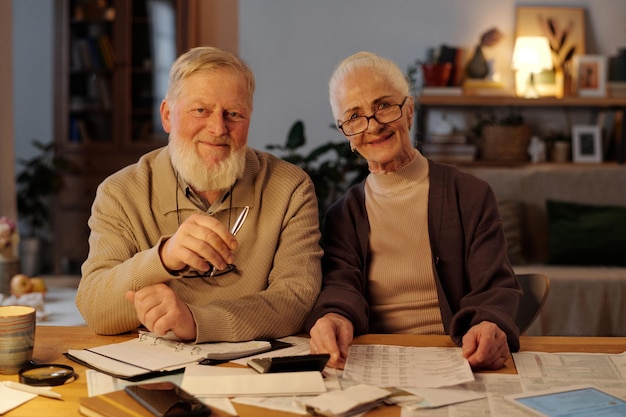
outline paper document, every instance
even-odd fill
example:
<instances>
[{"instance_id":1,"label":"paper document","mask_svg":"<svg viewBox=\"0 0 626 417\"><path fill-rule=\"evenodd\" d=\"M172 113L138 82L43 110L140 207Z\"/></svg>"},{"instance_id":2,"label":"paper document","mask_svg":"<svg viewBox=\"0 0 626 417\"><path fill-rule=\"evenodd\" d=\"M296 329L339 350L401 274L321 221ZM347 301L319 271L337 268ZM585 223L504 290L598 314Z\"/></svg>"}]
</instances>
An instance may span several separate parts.
<instances>
[{"instance_id":1,"label":"paper document","mask_svg":"<svg viewBox=\"0 0 626 417\"><path fill-rule=\"evenodd\" d=\"M195 364L185 367L181 388L198 397L264 396L318 395L327 391L321 373L316 371L304 372L295 372L260 374L250 368L238 368L216 367Z\"/></svg>"},{"instance_id":2,"label":"paper document","mask_svg":"<svg viewBox=\"0 0 626 417\"><path fill-rule=\"evenodd\" d=\"M27 393L27 392L15 390L7 387L4 384L0 383L0 415L1 415L27 402L32 399L36 398L38 394Z\"/></svg>"},{"instance_id":3,"label":"paper document","mask_svg":"<svg viewBox=\"0 0 626 417\"><path fill-rule=\"evenodd\" d=\"M410 347L383 345L351 345L343 376L366 384L382 387L406 387L433 388L454 385L475 380L468 360L462 357L461 348L421 347Z\"/></svg>"},{"instance_id":4,"label":"paper document","mask_svg":"<svg viewBox=\"0 0 626 417\"><path fill-rule=\"evenodd\" d=\"M512 354L524 391L535 391L576 384L588 384L607 389L619 396L626 397L626 353L616 354L590 353L568 353L518 352Z\"/></svg>"},{"instance_id":5,"label":"paper document","mask_svg":"<svg viewBox=\"0 0 626 417\"><path fill-rule=\"evenodd\" d=\"M352 386L345 390L325 393L305 401L306 409L314 415L341 417L361 413L376 407L382 404L382 400L390 395L390 391L376 387L363 384Z\"/></svg>"}]
</instances>

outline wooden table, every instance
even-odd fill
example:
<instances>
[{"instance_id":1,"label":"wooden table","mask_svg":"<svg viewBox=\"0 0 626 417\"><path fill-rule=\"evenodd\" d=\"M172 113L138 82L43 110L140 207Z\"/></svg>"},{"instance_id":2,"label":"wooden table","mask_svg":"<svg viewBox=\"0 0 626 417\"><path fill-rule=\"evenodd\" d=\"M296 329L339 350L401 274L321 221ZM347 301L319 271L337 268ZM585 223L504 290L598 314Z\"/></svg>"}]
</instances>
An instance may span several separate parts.
<instances>
[{"instance_id":1,"label":"wooden table","mask_svg":"<svg viewBox=\"0 0 626 417\"><path fill-rule=\"evenodd\" d=\"M64 401L38 397L5 414L9 417L42 417L55 416L64 417L79 416L79 398L87 396L86 368L66 358L63 354L69 349L87 348L111 343L120 342L136 337L136 333L117 336L98 336L86 327L71 327L37 326L33 360L39 363L61 363L73 366L79 375L77 381L52 389L63 395ZM620 353L626 350L626 337L555 337L523 336L521 340L521 349L525 351ZM423 347L433 346L444 347L451 347L455 346L447 336L389 335L370 334L356 338L354 343L367 344L384 344ZM293 416L293 414L262 409L250 406L234 404L240 417L253 416ZM400 416L400 409L396 407L384 407L370 412L367 416ZM516 374L513 362L509 360L504 368L496 372L501 373ZM0 378L17 381L17 374ZM225 416L215 409L213 416Z\"/></svg>"}]
</instances>

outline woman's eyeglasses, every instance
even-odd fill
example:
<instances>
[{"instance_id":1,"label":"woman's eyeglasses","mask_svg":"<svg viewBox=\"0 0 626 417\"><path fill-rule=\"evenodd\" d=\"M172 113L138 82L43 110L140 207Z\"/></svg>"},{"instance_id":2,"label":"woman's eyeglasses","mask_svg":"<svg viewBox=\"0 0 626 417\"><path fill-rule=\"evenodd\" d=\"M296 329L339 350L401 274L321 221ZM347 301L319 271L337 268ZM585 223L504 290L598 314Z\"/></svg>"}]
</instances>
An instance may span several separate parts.
<instances>
[{"instance_id":1,"label":"woman's eyeglasses","mask_svg":"<svg viewBox=\"0 0 626 417\"><path fill-rule=\"evenodd\" d=\"M209 278L221 276L231 272L236 269L236 264L228 264L225 269L219 270L213 265L210 266L209 270L203 272L191 269L182 275L183 278L202 278L209 277ZM236 235L240 229L244 222L248 214L249 210L249 206L245 206L230 230L231 234Z\"/></svg>"}]
</instances>

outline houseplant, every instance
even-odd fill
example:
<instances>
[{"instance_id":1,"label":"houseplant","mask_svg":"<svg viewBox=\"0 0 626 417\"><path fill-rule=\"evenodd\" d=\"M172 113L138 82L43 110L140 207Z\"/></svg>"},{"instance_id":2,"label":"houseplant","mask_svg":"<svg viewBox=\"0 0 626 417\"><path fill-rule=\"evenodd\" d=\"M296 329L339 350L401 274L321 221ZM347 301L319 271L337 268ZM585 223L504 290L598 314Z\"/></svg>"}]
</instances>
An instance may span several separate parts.
<instances>
[{"instance_id":1,"label":"houseplant","mask_svg":"<svg viewBox=\"0 0 626 417\"><path fill-rule=\"evenodd\" d=\"M351 186L361 181L369 172L366 161L355 153L351 152L348 140L336 142L330 141L312 149L309 153L301 153L302 149L306 144L305 130L303 121L297 120L291 127L287 136L287 142L283 145L266 145L267 149L284 152L283 159L300 167L310 176L314 184L318 203L320 222L322 221L327 208ZM332 124L330 128L337 129Z\"/></svg>"},{"instance_id":2,"label":"houseplant","mask_svg":"<svg viewBox=\"0 0 626 417\"><path fill-rule=\"evenodd\" d=\"M19 159L18 163L21 168L16 178L18 217L20 226L21 242L20 254L23 272L30 276L38 273L41 263L41 248L43 244L51 235L51 198L63 188L63 179L62 174L70 170L70 163L67 159L55 154L54 143L45 144L33 139L33 145L40 153L28 160Z\"/></svg>"},{"instance_id":3,"label":"houseplant","mask_svg":"<svg viewBox=\"0 0 626 417\"><path fill-rule=\"evenodd\" d=\"M476 122L472 129L474 140L479 146L481 159L485 160L502 161L525 161L529 158L527 151L531 136L531 128L526 124L522 115L515 111L511 111L503 118L497 119L493 113L486 112L482 112L477 115Z\"/></svg>"}]
</instances>

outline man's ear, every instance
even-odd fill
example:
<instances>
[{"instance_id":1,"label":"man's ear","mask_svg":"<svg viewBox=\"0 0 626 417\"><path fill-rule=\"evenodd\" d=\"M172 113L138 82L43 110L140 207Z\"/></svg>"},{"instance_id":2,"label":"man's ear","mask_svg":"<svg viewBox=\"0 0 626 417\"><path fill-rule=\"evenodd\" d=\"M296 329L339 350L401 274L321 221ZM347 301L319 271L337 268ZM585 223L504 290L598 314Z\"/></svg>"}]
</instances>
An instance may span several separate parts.
<instances>
[{"instance_id":1,"label":"man's ear","mask_svg":"<svg viewBox=\"0 0 626 417\"><path fill-rule=\"evenodd\" d=\"M171 112L169 102L168 104L166 100L162 100L160 107L160 113L162 126L164 130L166 133L170 133L171 128L170 123L170 114Z\"/></svg>"}]
</instances>

